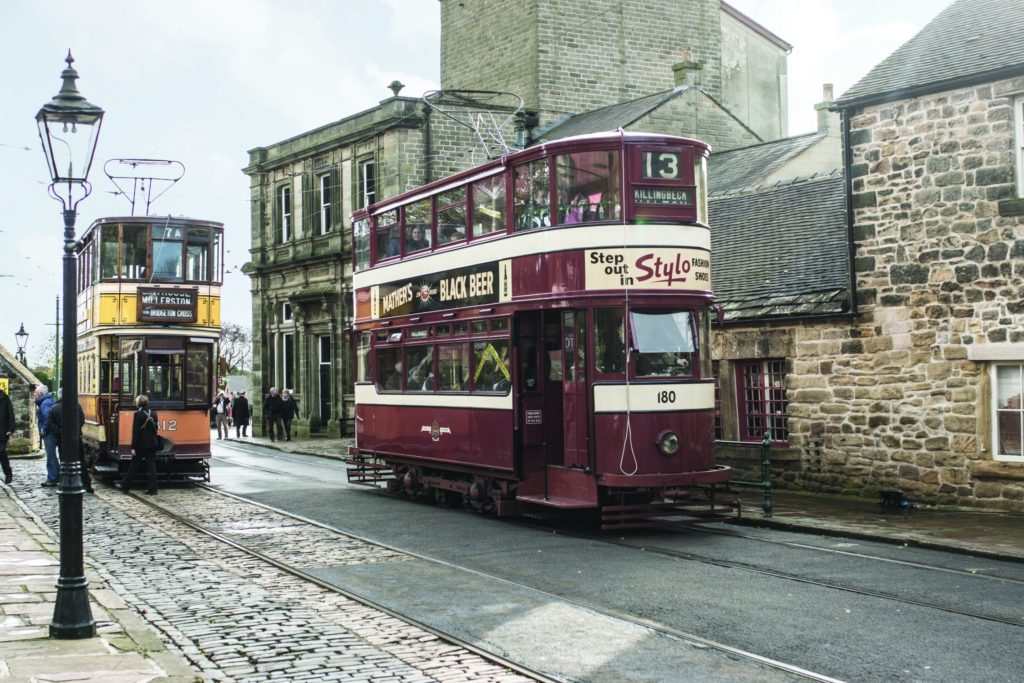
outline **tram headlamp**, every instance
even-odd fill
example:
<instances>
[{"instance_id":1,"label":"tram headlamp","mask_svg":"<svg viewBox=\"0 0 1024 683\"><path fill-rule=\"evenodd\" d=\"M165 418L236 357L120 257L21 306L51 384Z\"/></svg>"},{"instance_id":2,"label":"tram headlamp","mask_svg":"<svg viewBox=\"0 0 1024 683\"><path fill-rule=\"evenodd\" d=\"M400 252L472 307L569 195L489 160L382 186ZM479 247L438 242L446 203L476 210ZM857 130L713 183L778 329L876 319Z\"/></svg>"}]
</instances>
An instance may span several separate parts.
<instances>
[{"instance_id":1,"label":"tram headlamp","mask_svg":"<svg viewBox=\"0 0 1024 683\"><path fill-rule=\"evenodd\" d=\"M666 456L673 456L679 451L679 437L675 432L669 431L664 431L658 436L657 445L661 453Z\"/></svg>"}]
</instances>

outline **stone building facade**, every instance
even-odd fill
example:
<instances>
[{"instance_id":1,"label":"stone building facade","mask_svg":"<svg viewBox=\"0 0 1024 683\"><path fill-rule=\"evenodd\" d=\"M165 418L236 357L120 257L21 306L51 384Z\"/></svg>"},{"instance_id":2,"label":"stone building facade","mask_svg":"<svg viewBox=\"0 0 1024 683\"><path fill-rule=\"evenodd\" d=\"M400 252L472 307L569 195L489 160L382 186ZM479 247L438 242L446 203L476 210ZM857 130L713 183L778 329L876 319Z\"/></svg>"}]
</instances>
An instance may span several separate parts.
<instances>
[{"instance_id":1,"label":"stone building facade","mask_svg":"<svg viewBox=\"0 0 1024 683\"><path fill-rule=\"evenodd\" d=\"M7 349L0 344L0 385L10 397L16 420L16 429L13 435L14 439L24 439L22 446L35 451L40 439L35 417L36 410L32 395L35 388L43 383ZM17 448L18 444L11 443L12 448Z\"/></svg>"}]
</instances>

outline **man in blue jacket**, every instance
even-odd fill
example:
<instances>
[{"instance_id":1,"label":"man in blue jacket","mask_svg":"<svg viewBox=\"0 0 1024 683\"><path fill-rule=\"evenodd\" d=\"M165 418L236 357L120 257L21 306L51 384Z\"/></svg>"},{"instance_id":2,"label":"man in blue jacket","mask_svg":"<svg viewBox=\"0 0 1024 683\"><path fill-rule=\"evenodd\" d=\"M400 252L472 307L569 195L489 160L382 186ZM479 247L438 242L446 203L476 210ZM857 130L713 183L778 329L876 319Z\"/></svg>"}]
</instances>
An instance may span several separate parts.
<instances>
[{"instance_id":1,"label":"man in blue jacket","mask_svg":"<svg viewBox=\"0 0 1024 683\"><path fill-rule=\"evenodd\" d=\"M57 486L59 475L59 463L56 450L58 435L49 428L49 416L55 402L53 394L49 392L45 386L40 386L35 389L34 397L37 408L37 424L42 437L46 455L46 463L47 477L41 486L48 487Z\"/></svg>"}]
</instances>

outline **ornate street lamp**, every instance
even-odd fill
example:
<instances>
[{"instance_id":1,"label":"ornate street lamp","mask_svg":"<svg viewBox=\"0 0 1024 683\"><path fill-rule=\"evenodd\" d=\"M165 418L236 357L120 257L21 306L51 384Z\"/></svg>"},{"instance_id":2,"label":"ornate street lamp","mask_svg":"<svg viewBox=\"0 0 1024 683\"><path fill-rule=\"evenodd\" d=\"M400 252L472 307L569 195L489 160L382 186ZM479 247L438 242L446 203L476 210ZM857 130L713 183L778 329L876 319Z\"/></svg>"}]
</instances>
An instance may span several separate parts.
<instances>
[{"instance_id":1,"label":"ornate street lamp","mask_svg":"<svg viewBox=\"0 0 1024 683\"><path fill-rule=\"evenodd\" d=\"M21 323L19 329L15 334L17 346L17 350L16 355L19 361L24 365L26 364L26 360L25 349L29 335L25 330L23 323Z\"/></svg>"},{"instance_id":2,"label":"ornate street lamp","mask_svg":"<svg viewBox=\"0 0 1024 683\"><path fill-rule=\"evenodd\" d=\"M60 518L60 575L50 634L52 638L71 639L94 637L96 629L89 601L88 584L84 570L81 466L79 459L79 425L78 416L75 224L77 205L92 192L88 178L104 113L102 109L88 102L79 92L75 83L79 75L72 65L74 61L69 50L66 60L67 66L62 73L63 84L58 94L40 109L36 116L40 137L51 178L50 196L62 203L64 224L63 284L63 367L62 376L64 416L61 435L61 471L58 490Z\"/></svg>"}]
</instances>

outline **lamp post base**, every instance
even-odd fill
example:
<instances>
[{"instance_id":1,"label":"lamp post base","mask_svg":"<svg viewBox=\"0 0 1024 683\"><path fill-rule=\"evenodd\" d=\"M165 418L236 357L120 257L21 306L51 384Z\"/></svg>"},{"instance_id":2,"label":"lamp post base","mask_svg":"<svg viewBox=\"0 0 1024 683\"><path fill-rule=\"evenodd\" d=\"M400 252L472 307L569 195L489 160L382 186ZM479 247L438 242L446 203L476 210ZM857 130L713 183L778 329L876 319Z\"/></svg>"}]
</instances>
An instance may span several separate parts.
<instances>
[{"instance_id":1,"label":"lamp post base","mask_svg":"<svg viewBox=\"0 0 1024 683\"><path fill-rule=\"evenodd\" d=\"M90 606L87 580L83 576L70 579L60 578L57 584L58 589L55 605L53 619L49 628L50 637L57 639L82 639L91 638L96 635L96 623L92 616Z\"/></svg>"}]
</instances>

